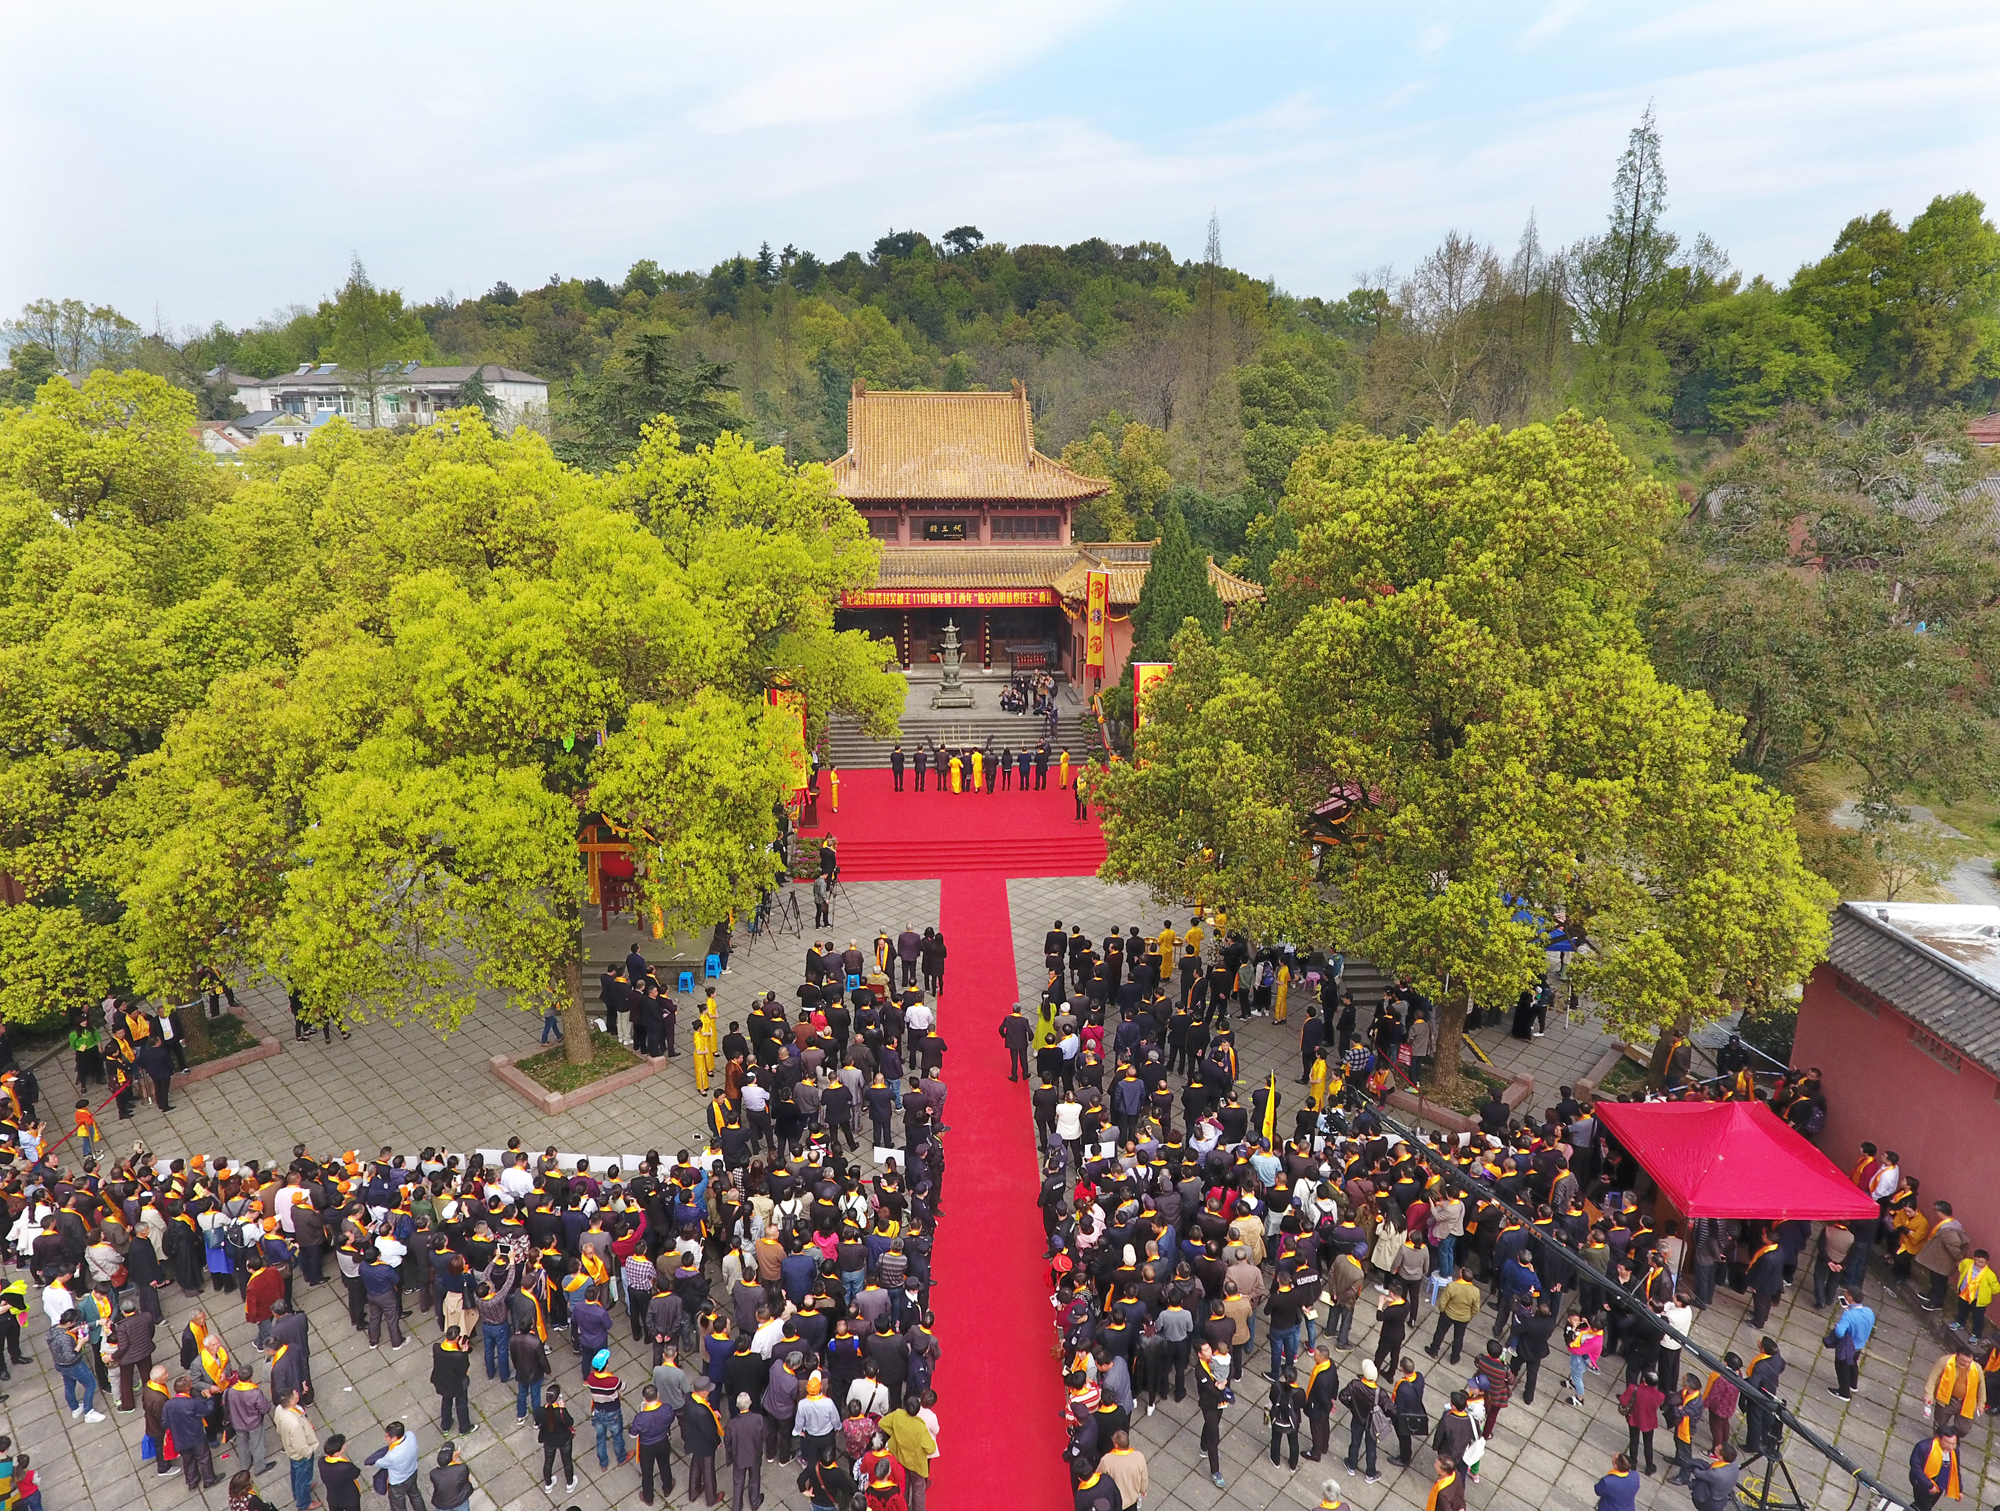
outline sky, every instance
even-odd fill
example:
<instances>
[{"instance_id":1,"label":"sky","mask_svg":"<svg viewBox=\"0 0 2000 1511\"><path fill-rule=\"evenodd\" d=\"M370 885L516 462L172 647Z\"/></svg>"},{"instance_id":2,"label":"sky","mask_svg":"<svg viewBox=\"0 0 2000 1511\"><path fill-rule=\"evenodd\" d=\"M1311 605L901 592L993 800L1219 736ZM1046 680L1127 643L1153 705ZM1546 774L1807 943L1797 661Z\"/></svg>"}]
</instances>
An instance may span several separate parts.
<instances>
[{"instance_id":1,"label":"sky","mask_svg":"<svg viewBox=\"0 0 2000 1511\"><path fill-rule=\"evenodd\" d=\"M13 66L0 93L0 318L38 296L111 303L149 328L257 321L337 288L353 256L413 301L592 274L616 281L636 258L698 270L767 240L835 257L897 228L941 232L966 223L1003 242L1154 241L1198 257L1211 211L1219 217L1224 261L1296 293L1339 297L1366 271L1408 268L1453 228L1511 249L1532 211L1545 243L1558 246L1601 229L1625 136L1650 101L1662 132L1671 229L1710 234L1743 270L1783 282L1856 215L1888 208L1903 222L1942 192L2000 196L2000 5L1952 0L1674 0L1213 6L1097 0L762 5L752 8L668 4L208 6L0 0Z\"/></svg>"}]
</instances>

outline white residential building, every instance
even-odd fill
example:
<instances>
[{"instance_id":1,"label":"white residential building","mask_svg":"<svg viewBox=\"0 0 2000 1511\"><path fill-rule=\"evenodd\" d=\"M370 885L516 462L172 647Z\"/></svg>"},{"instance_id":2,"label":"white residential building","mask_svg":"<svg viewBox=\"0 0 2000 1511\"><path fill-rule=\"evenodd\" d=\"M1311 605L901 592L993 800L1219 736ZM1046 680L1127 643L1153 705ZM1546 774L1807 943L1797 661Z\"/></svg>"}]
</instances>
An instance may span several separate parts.
<instances>
[{"instance_id":1,"label":"white residential building","mask_svg":"<svg viewBox=\"0 0 2000 1511\"><path fill-rule=\"evenodd\" d=\"M473 366L426 366L413 361L386 364L375 388L380 425L431 424L440 411L454 407L461 389L477 371L499 407L494 416L495 425L508 429L546 409L549 397L547 380L496 364ZM218 370L211 375L235 385L237 400L252 412L278 411L300 416L312 423L335 413L364 428L372 424L365 388L333 363L302 364L295 372L265 379Z\"/></svg>"}]
</instances>

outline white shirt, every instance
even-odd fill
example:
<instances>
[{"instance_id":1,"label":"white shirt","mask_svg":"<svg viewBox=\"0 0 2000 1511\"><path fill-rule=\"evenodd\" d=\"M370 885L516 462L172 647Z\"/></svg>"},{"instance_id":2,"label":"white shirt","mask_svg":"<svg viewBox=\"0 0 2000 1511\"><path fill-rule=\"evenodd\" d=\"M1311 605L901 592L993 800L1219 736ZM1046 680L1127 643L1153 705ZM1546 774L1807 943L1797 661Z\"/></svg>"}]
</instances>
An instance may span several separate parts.
<instances>
[{"instance_id":1,"label":"white shirt","mask_svg":"<svg viewBox=\"0 0 2000 1511\"><path fill-rule=\"evenodd\" d=\"M1664 1305L1662 1315L1669 1327L1684 1336L1689 1334L1694 1316L1693 1306L1674 1301ZM1663 1336L1661 1340L1662 1349L1678 1350L1681 1346L1674 1338Z\"/></svg>"},{"instance_id":2,"label":"white shirt","mask_svg":"<svg viewBox=\"0 0 2000 1511\"><path fill-rule=\"evenodd\" d=\"M288 1185L277 1192L274 1198L274 1211L282 1231L289 1235L294 1233L291 1209L296 1199L304 1193L302 1188L294 1187Z\"/></svg>"},{"instance_id":3,"label":"white shirt","mask_svg":"<svg viewBox=\"0 0 2000 1511\"><path fill-rule=\"evenodd\" d=\"M1895 1165L1885 1165L1877 1174L1871 1187L1870 1194L1879 1201L1894 1195L1900 1183L1900 1167Z\"/></svg>"},{"instance_id":4,"label":"white shirt","mask_svg":"<svg viewBox=\"0 0 2000 1511\"><path fill-rule=\"evenodd\" d=\"M384 1235L375 1239L380 1261L391 1266L399 1266L408 1251L406 1246L392 1237Z\"/></svg>"},{"instance_id":5,"label":"white shirt","mask_svg":"<svg viewBox=\"0 0 2000 1511\"><path fill-rule=\"evenodd\" d=\"M525 1167L517 1164L506 1167L501 1174L499 1184L502 1191L513 1201L517 1202L532 1191L534 1184L533 1177Z\"/></svg>"},{"instance_id":6,"label":"white shirt","mask_svg":"<svg viewBox=\"0 0 2000 1511\"><path fill-rule=\"evenodd\" d=\"M911 1006L907 1011L905 1017L906 1028L918 1032L927 1032L935 1022L933 1010L926 1004L920 1002Z\"/></svg>"},{"instance_id":7,"label":"white shirt","mask_svg":"<svg viewBox=\"0 0 2000 1511\"><path fill-rule=\"evenodd\" d=\"M51 1324L61 1325L63 1315L76 1306L71 1292L61 1284L52 1284L44 1289L42 1296L42 1304Z\"/></svg>"},{"instance_id":8,"label":"white shirt","mask_svg":"<svg viewBox=\"0 0 2000 1511\"><path fill-rule=\"evenodd\" d=\"M760 1326L753 1336L752 1349L767 1362L772 1358L773 1351L783 1337L784 1318L775 1318ZM791 1309L788 1305L786 1314L790 1314Z\"/></svg>"},{"instance_id":9,"label":"white shirt","mask_svg":"<svg viewBox=\"0 0 2000 1511\"><path fill-rule=\"evenodd\" d=\"M887 1413L890 1403L888 1389L879 1381L871 1381L864 1377L854 1381L850 1388L848 1402L850 1409L859 1413L878 1417Z\"/></svg>"},{"instance_id":10,"label":"white shirt","mask_svg":"<svg viewBox=\"0 0 2000 1511\"><path fill-rule=\"evenodd\" d=\"M1066 1100L1059 1103L1056 1109L1055 1129L1057 1137L1064 1140L1075 1140L1081 1138L1081 1105L1073 1100Z\"/></svg>"}]
</instances>

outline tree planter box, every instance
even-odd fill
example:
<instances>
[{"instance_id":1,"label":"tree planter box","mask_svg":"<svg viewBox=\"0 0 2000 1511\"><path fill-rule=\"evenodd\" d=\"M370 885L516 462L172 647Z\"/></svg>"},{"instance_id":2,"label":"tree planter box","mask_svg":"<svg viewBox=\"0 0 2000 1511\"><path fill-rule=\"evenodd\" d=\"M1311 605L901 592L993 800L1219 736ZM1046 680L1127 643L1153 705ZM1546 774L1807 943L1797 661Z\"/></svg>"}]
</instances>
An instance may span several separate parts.
<instances>
[{"instance_id":1,"label":"tree planter box","mask_svg":"<svg viewBox=\"0 0 2000 1511\"><path fill-rule=\"evenodd\" d=\"M665 1058L647 1059L571 1092L555 1092L544 1087L517 1068L517 1063L542 1052L538 1046L515 1054L490 1057L489 1068L496 1078L544 1115L558 1116L599 1098L628 1088L664 1071L670 1062Z\"/></svg>"},{"instance_id":2,"label":"tree planter box","mask_svg":"<svg viewBox=\"0 0 2000 1511\"><path fill-rule=\"evenodd\" d=\"M1399 1089L1388 1094L1387 1104L1397 1110L1429 1122L1454 1134L1477 1131L1480 1125L1478 1117L1465 1115L1436 1103L1421 1099L1414 1093ZM1516 1112L1533 1094L1536 1079L1531 1075L1524 1075L1511 1081L1501 1097Z\"/></svg>"},{"instance_id":3,"label":"tree planter box","mask_svg":"<svg viewBox=\"0 0 2000 1511\"><path fill-rule=\"evenodd\" d=\"M1631 1047L1621 1042L1611 1045L1600 1058L1574 1086L1574 1094L1581 1100L1596 1101L1599 1087L1624 1058L1629 1056L1637 1058Z\"/></svg>"},{"instance_id":4,"label":"tree planter box","mask_svg":"<svg viewBox=\"0 0 2000 1511\"><path fill-rule=\"evenodd\" d=\"M172 1077L171 1088L175 1090L248 1065L255 1062L278 1056L282 1051L282 1043L277 1037L266 1037L259 1033L254 1047L193 1066L189 1070L176 1072ZM249 1028L249 1021L246 1017L243 1022Z\"/></svg>"}]
</instances>

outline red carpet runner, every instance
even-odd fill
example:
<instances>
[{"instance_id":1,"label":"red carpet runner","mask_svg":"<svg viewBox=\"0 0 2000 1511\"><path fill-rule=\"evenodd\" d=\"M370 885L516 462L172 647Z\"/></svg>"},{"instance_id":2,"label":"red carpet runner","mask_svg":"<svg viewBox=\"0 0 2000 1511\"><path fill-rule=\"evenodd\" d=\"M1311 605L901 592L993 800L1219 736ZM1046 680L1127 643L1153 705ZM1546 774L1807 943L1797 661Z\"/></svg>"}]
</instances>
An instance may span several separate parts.
<instances>
[{"instance_id":1,"label":"red carpet runner","mask_svg":"<svg viewBox=\"0 0 2000 1511\"><path fill-rule=\"evenodd\" d=\"M831 812L831 780L823 774L818 824L803 831L814 836L830 831L836 836L844 881L928 879L960 872L985 872L1012 878L1093 874L1104 860L1105 846L1096 819L1077 820L1073 792L1057 788L1058 774L1052 769L1046 790L964 793L915 792L913 774L906 774L906 791L895 793L888 769L865 769L841 774L839 813Z\"/></svg>"},{"instance_id":2,"label":"red carpet runner","mask_svg":"<svg viewBox=\"0 0 2000 1511\"><path fill-rule=\"evenodd\" d=\"M933 1253L939 1340L940 1454L936 1487L928 1500L933 1511L1019 1511L1069 1505L1069 1483L1061 1460L1063 1395L1051 1351L1052 1323L1037 1195L1038 1173L1027 1087L1007 1081L1008 1055L996 1029L1017 988L1005 875L953 872L942 878L941 925L950 948L940 1015L950 1046L945 1209ZM1005 792L982 801L1005 804Z\"/></svg>"}]
</instances>

